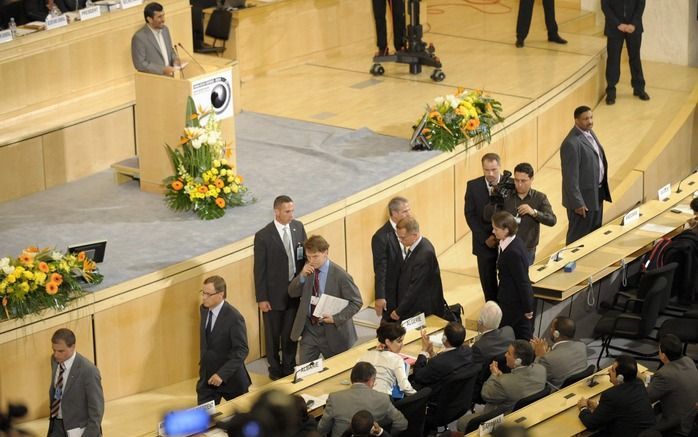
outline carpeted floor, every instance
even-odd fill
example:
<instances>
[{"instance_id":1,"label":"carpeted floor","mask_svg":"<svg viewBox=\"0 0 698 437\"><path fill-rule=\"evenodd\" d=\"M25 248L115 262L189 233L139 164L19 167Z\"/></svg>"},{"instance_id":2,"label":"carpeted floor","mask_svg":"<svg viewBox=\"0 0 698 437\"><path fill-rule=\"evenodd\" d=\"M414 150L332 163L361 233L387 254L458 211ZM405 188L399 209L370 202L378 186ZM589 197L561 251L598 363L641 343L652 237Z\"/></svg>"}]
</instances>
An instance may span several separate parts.
<instances>
[{"instance_id":1,"label":"carpeted floor","mask_svg":"<svg viewBox=\"0 0 698 437\"><path fill-rule=\"evenodd\" d=\"M376 184L435 156L439 152L412 152L406 140L377 134L367 129L351 130L247 112L239 115L236 121L239 170L256 202L229 211L224 218L210 222L201 221L192 213L174 213L165 206L161 196L141 192L135 182L115 186L110 170L61 186L13 201L0 204L0 256L17 256L28 244L65 250L68 245L99 240L108 240L105 262L99 268L105 276L105 281L94 289L101 289L157 270L252 235L273 217L272 204L274 197L280 194L288 194L295 200L297 217L316 210Z\"/></svg>"}]
</instances>

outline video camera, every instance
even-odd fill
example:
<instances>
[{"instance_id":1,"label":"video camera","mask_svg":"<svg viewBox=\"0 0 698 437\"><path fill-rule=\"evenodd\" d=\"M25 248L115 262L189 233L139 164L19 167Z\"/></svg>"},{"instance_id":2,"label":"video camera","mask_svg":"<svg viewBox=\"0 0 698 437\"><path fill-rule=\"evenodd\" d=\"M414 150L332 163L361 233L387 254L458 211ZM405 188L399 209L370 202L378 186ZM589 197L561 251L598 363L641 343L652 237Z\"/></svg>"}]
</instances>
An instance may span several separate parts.
<instances>
[{"instance_id":1,"label":"video camera","mask_svg":"<svg viewBox=\"0 0 698 437\"><path fill-rule=\"evenodd\" d=\"M501 206L504 202L504 200L516 191L514 180L511 178L512 174L509 170L505 170L502 175L498 184L493 187L492 192L490 196L490 202Z\"/></svg>"},{"instance_id":2,"label":"video camera","mask_svg":"<svg viewBox=\"0 0 698 437\"><path fill-rule=\"evenodd\" d=\"M1 411L0 412L0 437L9 436L7 437L22 436L31 436L32 434L26 432L16 428L13 425L14 420L24 417L27 413L27 407L20 404L9 404L9 406L6 413Z\"/></svg>"}]
</instances>

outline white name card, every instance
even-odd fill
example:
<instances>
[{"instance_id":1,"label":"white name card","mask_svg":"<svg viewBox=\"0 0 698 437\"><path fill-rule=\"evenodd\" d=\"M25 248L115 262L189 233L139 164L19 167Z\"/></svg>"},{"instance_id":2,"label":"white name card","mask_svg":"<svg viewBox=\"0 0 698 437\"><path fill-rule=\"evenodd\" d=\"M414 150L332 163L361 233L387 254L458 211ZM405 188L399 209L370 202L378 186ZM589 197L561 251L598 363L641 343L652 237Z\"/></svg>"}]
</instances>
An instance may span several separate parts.
<instances>
[{"instance_id":1,"label":"white name card","mask_svg":"<svg viewBox=\"0 0 698 437\"><path fill-rule=\"evenodd\" d=\"M122 9L126 9L140 5L143 3L143 0L120 0L121 8Z\"/></svg>"},{"instance_id":2,"label":"white name card","mask_svg":"<svg viewBox=\"0 0 698 437\"><path fill-rule=\"evenodd\" d=\"M672 192L671 188L671 184L667 184L659 189L658 192L658 198L660 201L664 201L670 197Z\"/></svg>"},{"instance_id":3,"label":"white name card","mask_svg":"<svg viewBox=\"0 0 698 437\"><path fill-rule=\"evenodd\" d=\"M479 427L479 436L484 436L489 434L496 428L503 423L504 414L500 414L500 415L493 418L483 423Z\"/></svg>"},{"instance_id":4,"label":"white name card","mask_svg":"<svg viewBox=\"0 0 698 437\"><path fill-rule=\"evenodd\" d=\"M0 31L0 43L4 43L12 41L13 39L11 30L2 30L4 31Z\"/></svg>"},{"instance_id":5,"label":"white name card","mask_svg":"<svg viewBox=\"0 0 698 437\"><path fill-rule=\"evenodd\" d=\"M297 382L308 376L318 373L323 372L324 368L323 358L318 358L317 360L294 367L294 382Z\"/></svg>"},{"instance_id":6,"label":"white name card","mask_svg":"<svg viewBox=\"0 0 698 437\"><path fill-rule=\"evenodd\" d=\"M68 20L66 15L59 15L59 16L47 18L46 23L46 29L49 30L66 26L68 25Z\"/></svg>"},{"instance_id":7,"label":"white name card","mask_svg":"<svg viewBox=\"0 0 698 437\"><path fill-rule=\"evenodd\" d=\"M640 208L638 207L639 208L635 208L626 214L625 215L623 219L623 225L628 225L636 221L640 218Z\"/></svg>"},{"instance_id":8,"label":"white name card","mask_svg":"<svg viewBox=\"0 0 698 437\"><path fill-rule=\"evenodd\" d=\"M81 21L84 21L99 17L101 14L101 10L100 6L94 6L90 7L79 10L79 17Z\"/></svg>"},{"instance_id":9,"label":"white name card","mask_svg":"<svg viewBox=\"0 0 698 437\"><path fill-rule=\"evenodd\" d=\"M426 322L424 313L421 313L416 316L405 320L401 322L401 326L405 328L406 331L418 330L426 326Z\"/></svg>"}]
</instances>

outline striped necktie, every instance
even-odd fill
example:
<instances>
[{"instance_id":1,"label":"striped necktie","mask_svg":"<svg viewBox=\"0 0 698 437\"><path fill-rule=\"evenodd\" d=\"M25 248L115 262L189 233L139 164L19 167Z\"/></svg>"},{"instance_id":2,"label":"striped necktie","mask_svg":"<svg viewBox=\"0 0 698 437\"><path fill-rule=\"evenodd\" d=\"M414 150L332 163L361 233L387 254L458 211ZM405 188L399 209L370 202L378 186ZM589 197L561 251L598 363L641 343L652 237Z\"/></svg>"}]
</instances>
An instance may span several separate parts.
<instances>
[{"instance_id":1,"label":"striped necktie","mask_svg":"<svg viewBox=\"0 0 698 437\"><path fill-rule=\"evenodd\" d=\"M50 418L57 418L60 407L61 400L63 395L63 389L64 381L63 379L64 375L65 367L62 362L59 366L59 371L57 380L54 389L54 395L51 403L50 412Z\"/></svg>"}]
</instances>

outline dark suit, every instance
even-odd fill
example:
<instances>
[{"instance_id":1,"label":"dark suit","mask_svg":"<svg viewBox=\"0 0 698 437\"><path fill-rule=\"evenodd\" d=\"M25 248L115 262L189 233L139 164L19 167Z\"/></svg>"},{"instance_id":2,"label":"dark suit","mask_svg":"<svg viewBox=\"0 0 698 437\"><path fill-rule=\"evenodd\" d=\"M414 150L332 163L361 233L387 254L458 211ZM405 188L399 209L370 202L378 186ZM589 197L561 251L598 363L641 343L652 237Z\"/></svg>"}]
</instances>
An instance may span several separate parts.
<instances>
[{"instance_id":1,"label":"dark suit","mask_svg":"<svg viewBox=\"0 0 698 437\"><path fill-rule=\"evenodd\" d=\"M403 261L401 249L395 230L392 226L389 219L373 236L371 242L375 283L375 299L385 299L387 303L386 309L383 314L384 319L388 320L390 313L397 307L398 296L397 296L400 271Z\"/></svg>"},{"instance_id":2,"label":"dark suit","mask_svg":"<svg viewBox=\"0 0 698 437\"><path fill-rule=\"evenodd\" d=\"M645 91L645 82L641 64L640 53L643 32L642 17L645 6L645 0L602 0L601 5L605 18L605 34L607 38L607 64L606 68L607 92L608 96L615 98L616 94L615 87L619 80L620 74L620 64L622 48L625 41L627 47L631 77L631 85L636 92ZM621 24L631 24L636 27L633 33L622 32L616 28Z\"/></svg>"},{"instance_id":3,"label":"dark suit","mask_svg":"<svg viewBox=\"0 0 698 437\"><path fill-rule=\"evenodd\" d=\"M646 390L642 381L638 379L633 380L610 388L602 393L598 406L593 413L587 409L580 411L579 418L588 430L606 429L601 435L609 437L635 437L644 430L651 427L655 423L653 410Z\"/></svg>"},{"instance_id":4,"label":"dark suit","mask_svg":"<svg viewBox=\"0 0 698 437\"><path fill-rule=\"evenodd\" d=\"M483 334L474 341L472 348L473 354L476 359L484 363L487 367L495 357L503 356L506 352L510 344L516 339L512 328L507 325L500 328L489 331Z\"/></svg>"},{"instance_id":5,"label":"dark suit","mask_svg":"<svg viewBox=\"0 0 698 437\"><path fill-rule=\"evenodd\" d=\"M329 260L329 267L323 293L344 299L348 301L348 305L338 313L333 315L334 323L312 325L309 310L313 286L313 277L296 276L288 287L288 294L292 297L300 297L300 301L291 332L291 339L297 342L302 335L300 350L300 360L304 363L317 359L321 352L324 358L328 358L351 348L357 340L357 334L352 318L361 308L363 302L360 293L351 276L340 267ZM304 277L304 284L300 279Z\"/></svg>"},{"instance_id":6,"label":"dark suit","mask_svg":"<svg viewBox=\"0 0 698 437\"><path fill-rule=\"evenodd\" d=\"M218 404L222 397L229 400L247 392L251 381L245 365L245 360L249 352L247 338L245 321L241 313L225 300L216 320L211 333L207 334L205 328L209 310L201 305L199 379L197 383L197 403L201 404L213 400ZM218 388L208 384L208 380L213 374L217 374L224 381Z\"/></svg>"},{"instance_id":7,"label":"dark suit","mask_svg":"<svg viewBox=\"0 0 698 437\"><path fill-rule=\"evenodd\" d=\"M102 435L101 424L104 412L104 399L100 373L96 366L83 356L76 352L75 357L63 387L63 392L60 405L62 414L62 421L51 419L48 436L65 436L65 431L76 428L85 428L83 437L98 437ZM52 358L51 362L52 374L51 385L49 391L49 405L54 398L56 373L59 365Z\"/></svg>"},{"instance_id":8,"label":"dark suit","mask_svg":"<svg viewBox=\"0 0 698 437\"><path fill-rule=\"evenodd\" d=\"M465 198L465 217L472 234L472 252L477 258L478 271L483 292L485 297L485 301L491 300L496 301L497 297L497 275L496 268L497 248L488 248L485 242L492 234L492 226L490 222L484 220L484 209L489 203L489 192L487 187L487 183L484 176L483 176L467 182Z\"/></svg>"},{"instance_id":9,"label":"dark suit","mask_svg":"<svg viewBox=\"0 0 698 437\"><path fill-rule=\"evenodd\" d=\"M268 301L271 306L271 311L262 313L265 332L265 345L270 375L281 376L292 373L295 363L297 343L290 339L291 329L298 305L298 298L291 299L288 294L289 276L289 262L287 253L274 221L272 221L254 235L254 274L256 298L257 302ZM302 244L307 237L303 224L299 221L293 219L289 224L289 236L291 240L295 262L295 273L297 274L302 270L304 263L304 256Z\"/></svg>"},{"instance_id":10,"label":"dark suit","mask_svg":"<svg viewBox=\"0 0 698 437\"><path fill-rule=\"evenodd\" d=\"M396 52L405 46L405 5L404 0L372 0L373 11L376 29L377 47L381 50L385 51L388 47L387 38L386 15L386 2L390 3L390 10L392 18L394 45Z\"/></svg>"},{"instance_id":11,"label":"dark suit","mask_svg":"<svg viewBox=\"0 0 698 437\"><path fill-rule=\"evenodd\" d=\"M133 35L131 43L131 52L133 64L137 71L156 74L163 74L166 64L158 43L153 33L147 23ZM169 31L167 27L163 25L162 32L165 47L168 52L169 61L166 66L173 66L177 57L173 47Z\"/></svg>"},{"instance_id":12,"label":"dark suit","mask_svg":"<svg viewBox=\"0 0 698 437\"><path fill-rule=\"evenodd\" d=\"M594 133L590 131L598 146L603 166L603 179L599 185L599 156L592 145L579 128L574 126L563 141L560 150L562 181L562 204L566 208L569 222L566 240L566 244L568 245L597 229L602 225L603 217L603 200L611 202L610 190L608 183L608 166L602 145ZM583 206L588 209L586 219L577 214L573 210Z\"/></svg>"},{"instance_id":13,"label":"dark suit","mask_svg":"<svg viewBox=\"0 0 698 437\"><path fill-rule=\"evenodd\" d=\"M432 358L428 359L422 354L419 355L414 365L413 372L410 379L415 389L420 389L424 387L430 387L432 391L431 399L437 399L440 392L447 377L457 370L465 366L470 366L473 362L473 355L471 349L465 345L460 347L444 352L438 354Z\"/></svg>"},{"instance_id":14,"label":"dark suit","mask_svg":"<svg viewBox=\"0 0 698 437\"><path fill-rule=\"evenodd\" d=\"M517 339L531 340L532 336L532 320L526 318L523 314L533 312L533 295L531 283L528 274L528 261L526 248L522 240L517 237L500 253L497 263L499 278L498 301L502 311L502 320L500 326L511 326Z\"/></svg>"},{"instance_id":15,"label":"dark suit","mask_svg":"<svg viewBox=\"0 0 698 437\"><path fill-rule=\"evenodd\" d=\"M661 417L656 428L663 431L676 427L675 431L681 431L684 435L688 435L694 422L696 411L694 406L698 401L698 371L694 362L690 357L684 356L679 359L671 361L658 370L652 378L647 390L651 402L661 401L662 410Z\"/></svg>"},{"instance_id":16,"label":"dark suit","mask_svg":"<svg viewBox=\"0 0 698 437\"><path fill-rule=\"evenodd\" d=\"M39 21L44 22L49 14L49 10L46 6L46 0L25 0L24 4L26 16L32 21ZM66 12L70 10L66 5L63 0L55 0L54 3L58 8L62 12Z\"/></svg>"},{"instance_id":17,"label":"dark suit","mask_svg":"<svg viewBox=\"0 0 698 437\"><path fill-rule=\"evenodd\" d=\"M443 315L445 301L443 295L443 289L439 266L434 247L428 239L422 237L420 242L414 248L404 261L400 274L398 286L398 298L396 311L402 321L423 312L427 316L434 314L439 316Z\"/></svg>"},{"instance_id":18,"label":"dark suit","mask_svg":"<svg viewBox=\"0 0 698 437\"><path fill-rule=\"evenodd\" d=\"M529 32L532 16L534 0L520 0L518 13L516 33L518 41L524 41ZM555 17L555 7L554 0L542 0L544 10L545 22L549 38L558 36L558 26Z\"/></svg>"}]
</instances>

